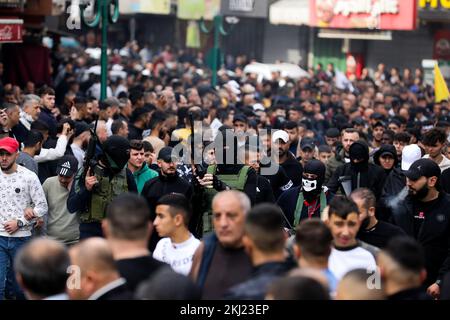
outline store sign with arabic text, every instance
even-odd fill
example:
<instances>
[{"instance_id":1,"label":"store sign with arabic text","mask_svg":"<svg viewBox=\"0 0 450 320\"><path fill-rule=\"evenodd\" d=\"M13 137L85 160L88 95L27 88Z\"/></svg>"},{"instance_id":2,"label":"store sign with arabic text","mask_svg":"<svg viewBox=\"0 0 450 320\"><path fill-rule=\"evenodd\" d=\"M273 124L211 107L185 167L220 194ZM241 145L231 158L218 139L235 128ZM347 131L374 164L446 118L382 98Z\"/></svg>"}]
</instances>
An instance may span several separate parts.
<instances>
[{"instance_id":1,"label":"store sign with arabic text","mask_svg":"<svg viewBox=\"0 0 450 320\"><path fill-rule=\"evenodd\" d=\"M416 29L417 9L415 0L310 0L310 25L323 28L362 29L389 30L411 30Z\"/></svg>"},{"instance_id":2,"label":"store sign with arabic text","mask_svg":"<svg viewBox=\"0 0 450 320\"><path fill-rule=\"evenodd\" d=\"M18 43L22 42L22 36L23 20L19 19L0 19L0 43Z\"/></svg>"}]
</instances>

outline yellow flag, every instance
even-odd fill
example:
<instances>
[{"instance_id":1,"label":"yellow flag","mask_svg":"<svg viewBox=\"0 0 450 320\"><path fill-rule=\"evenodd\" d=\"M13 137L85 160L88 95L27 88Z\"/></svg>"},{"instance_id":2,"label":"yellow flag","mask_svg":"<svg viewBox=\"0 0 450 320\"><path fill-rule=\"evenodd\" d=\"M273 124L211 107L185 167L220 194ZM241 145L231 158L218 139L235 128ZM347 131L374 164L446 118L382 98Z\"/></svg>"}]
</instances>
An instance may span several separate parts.
<instances>
[{"instance_id":1,"label":"yellow flag","mask_svg":"<svg viewBox=\"0 0 450 320\"><path fill-rule=\"evenodd\" d=\"M450 96L449 90L446 83L444 78L437 63L436 64L434 69L435 77L435 102L438 103L444 100L448 100Z\"/></svg>"}]
</instances>

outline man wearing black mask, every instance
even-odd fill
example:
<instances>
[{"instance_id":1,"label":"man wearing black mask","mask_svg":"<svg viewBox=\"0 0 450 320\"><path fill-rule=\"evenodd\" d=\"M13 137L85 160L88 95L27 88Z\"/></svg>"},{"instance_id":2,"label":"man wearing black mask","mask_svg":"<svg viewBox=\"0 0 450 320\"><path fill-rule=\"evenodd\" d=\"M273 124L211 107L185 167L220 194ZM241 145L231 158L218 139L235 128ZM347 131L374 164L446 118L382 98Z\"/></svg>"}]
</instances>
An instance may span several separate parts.
<instances>
[{"instance_id":1,"label":"man wearing black mask","mask_svg":"<svg viewBox=\"0 0 450 320\"><path fill-rule=\"evenodd\" d=\"M450 196L441 191L440 179L441 175L441 171L438 165L433 161L429 159L419 159L411 165L408 171L405 172L409 194L393 213L392 217L395 224L402 228L408 235L414 238L423 246L425 253L425 265L427 272L427 277L425 284L428 288L428 293L435 298L439 298L441 283L446 272L450 271Z\"/></svg>"},{"instance_id":2,"label":"man wearing black mask","mask_svg":"<svg viewBox=\"0 0 450 320\"><path fill-rule=\"evenodd\" d=\"M80 239L84 239L90 237L103 236L101 222L105 216L107 205L117 196L122 193L131 192L137 193L137 187L132 174L126 166L129 158L130 146L128 140L119 136L111 136L104 142L101 154L94 160L96 164L89 164L89 168L86 173L83 167L78 171L71 189L67 202L68 212L80 214Z\"/></svg>"},{"instance_id":3,"label":"man wearing black mask","mask_svg":"<svg viewBox=\"0 0 450 320\"><path fill-rule=\"evenodd\" d=\"M305 164L302 181L302 186L293 188L283 193L278 200L278 204L284 212L287 221L289 225L288 227L292 229L296 227L300 221L313 218L320 218L322 212L330 201L333 195L329 192L327 187L323 186L326 168L324 164L318 160L312 159Z\"/></svg>"},{"instance_id":4,"label":"man wearing black mask","mask_svg":"<svg viewBox=\"0 0 450 320\"><path fill-rule=\"evenodd\" d=\"M373 164L369 163L369 148L366 142L360 140L352 144L349 150L350 162L340 166L337 169L328 183L328 187L332 193L336 193L339 190L348 197L352 191L361 188L368 188L373 192L378 200L380 197L386 175L383 169Z\"/></svg>"}]
</instances>

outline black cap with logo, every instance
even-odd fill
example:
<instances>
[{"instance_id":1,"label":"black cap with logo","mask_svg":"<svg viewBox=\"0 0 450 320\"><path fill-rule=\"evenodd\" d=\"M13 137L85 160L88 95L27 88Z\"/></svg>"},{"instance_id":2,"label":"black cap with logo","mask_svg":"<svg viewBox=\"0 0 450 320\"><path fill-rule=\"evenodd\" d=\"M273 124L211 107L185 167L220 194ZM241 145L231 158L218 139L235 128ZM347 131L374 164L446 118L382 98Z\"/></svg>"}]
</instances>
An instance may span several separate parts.
<instances>
[{"instance_id":1,"label":"black cap with logo","mask_svg":"<svg viewBox=\"0 0 450 320\"><path fill-rule=\"evenodd\" d=\"M441 175L441 171L439 166L435 162L430 159L419 159L412 164L408 171L404 172L405 176L414 181L416 181L422 177L430 178L434 176L439 178Z\"/></svg>"}]
</instances>

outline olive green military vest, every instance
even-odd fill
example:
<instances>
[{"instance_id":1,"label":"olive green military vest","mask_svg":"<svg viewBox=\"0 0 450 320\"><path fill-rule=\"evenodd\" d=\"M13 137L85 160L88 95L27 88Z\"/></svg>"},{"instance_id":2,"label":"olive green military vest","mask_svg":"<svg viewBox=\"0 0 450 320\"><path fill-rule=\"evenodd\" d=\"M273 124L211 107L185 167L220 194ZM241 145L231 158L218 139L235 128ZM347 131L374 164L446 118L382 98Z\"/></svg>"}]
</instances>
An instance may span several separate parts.
<instances>
[{"instance_id":1,"label":"olive green military vest","mask_svg":"<svg viewBox=\"0 0 450 320\"><path fill-rule=\"evenodd\" d=\"M88 211L81 214L80 218L81 222L87 223L92 222L100 222L105 218L107 205L117 196L128 191L127 176L125 167L119 174L115 174L111 181L108 176L103 176L101 168L96 167L95 174L99 183L93 190L90 202L88 207Z\"/></svg>"},{"instance_id":2,"label":"olive green military vest","mask_svg":"<svg viewBox=\"0 0 450 320\"><path fill-rule=\"evenodd\" d=\"M223 182L232 189L235 190L243 191L245 186L250 168L249 166L243 166L240 171L236 174L222 174L216 175L218 179ZM213 197L218 193L215 189L211 188L212 189L206 189L205 191L207 195L207 200L209 204L209 210L203 214L203 234L213 231L212 217L212 213L211 206ZM217 169L217 165L208 166L207 173L215 175Z\"/></svg>"}]
</instances>

